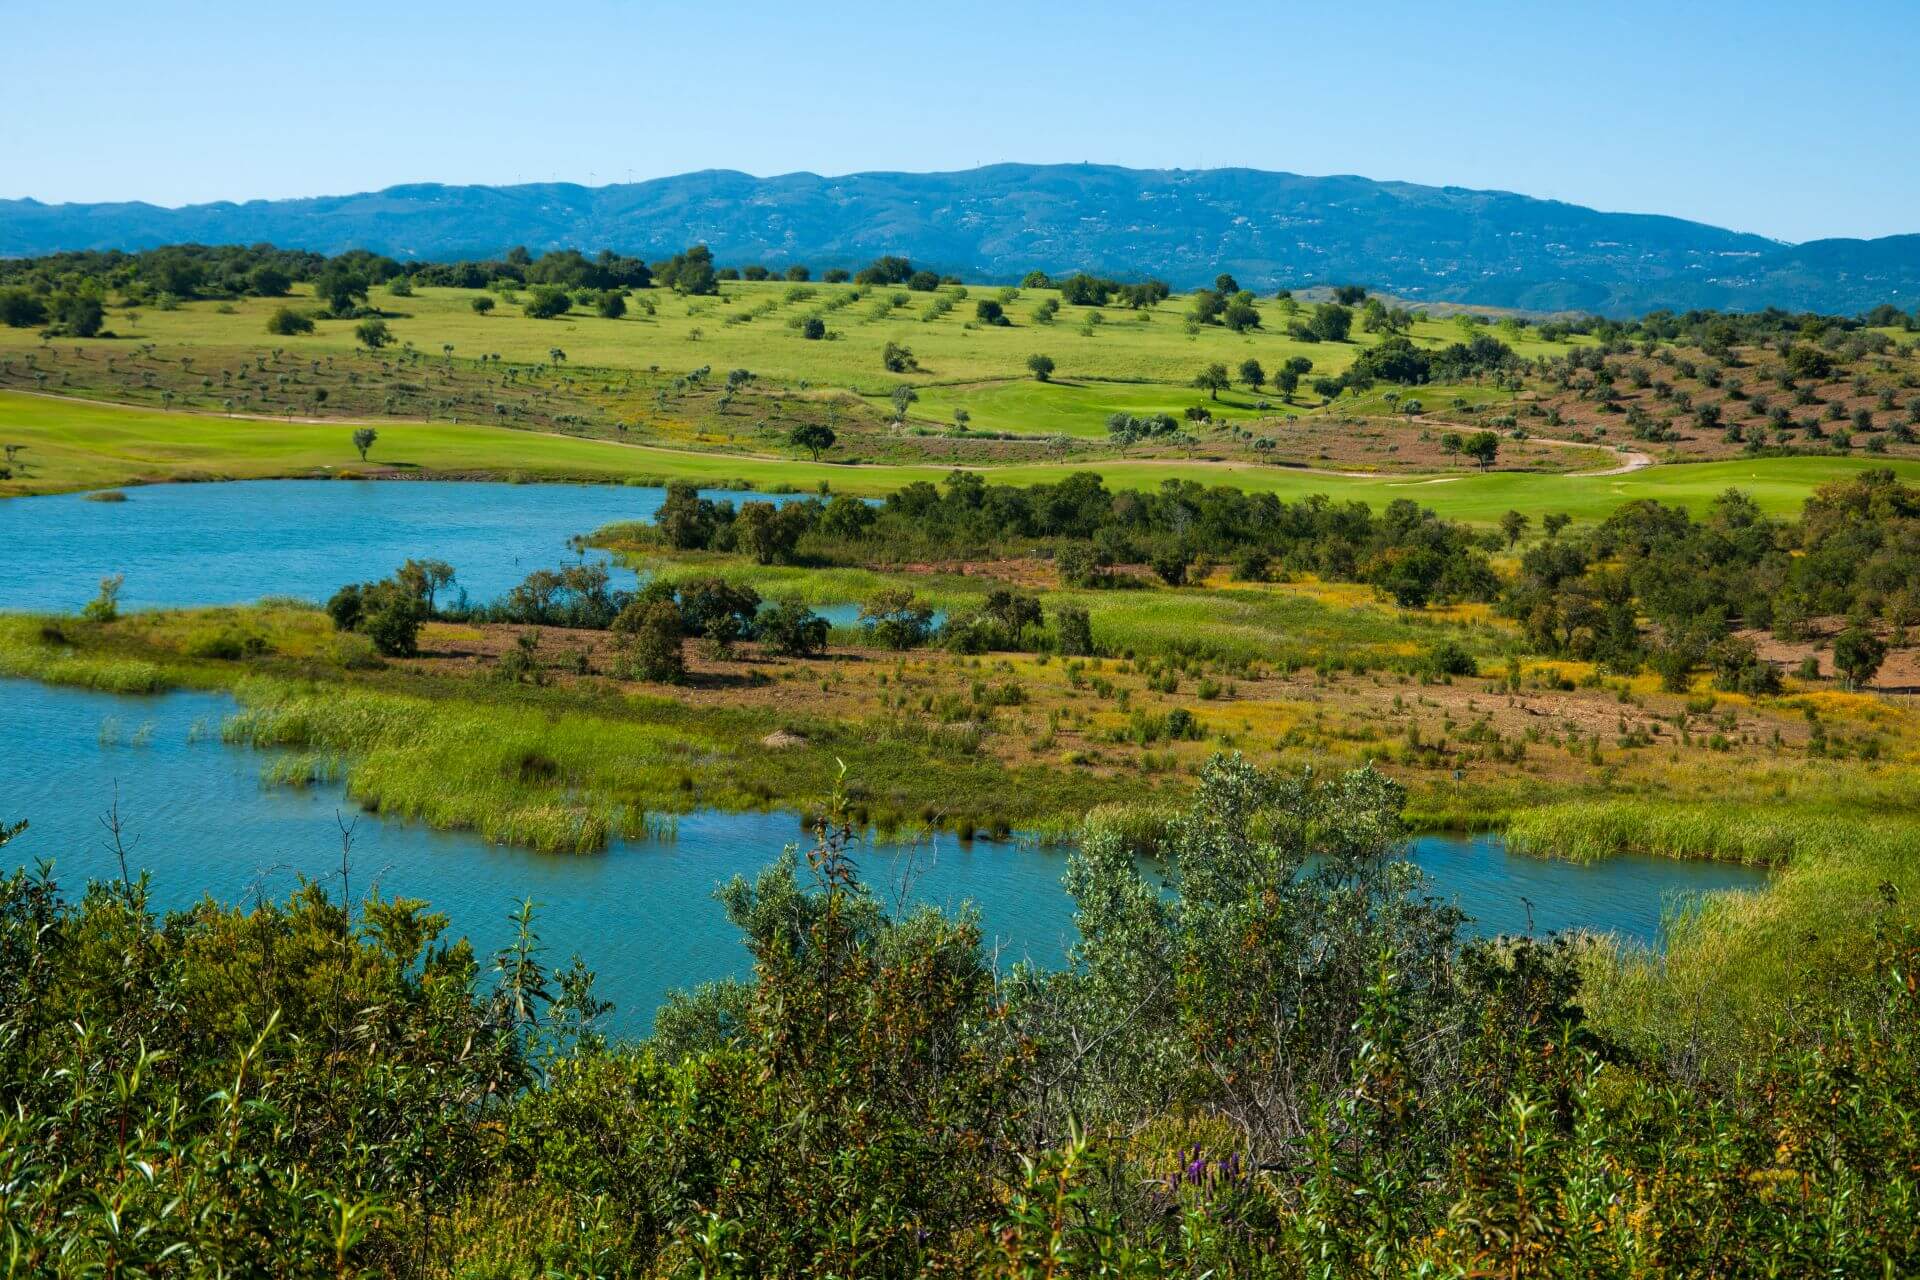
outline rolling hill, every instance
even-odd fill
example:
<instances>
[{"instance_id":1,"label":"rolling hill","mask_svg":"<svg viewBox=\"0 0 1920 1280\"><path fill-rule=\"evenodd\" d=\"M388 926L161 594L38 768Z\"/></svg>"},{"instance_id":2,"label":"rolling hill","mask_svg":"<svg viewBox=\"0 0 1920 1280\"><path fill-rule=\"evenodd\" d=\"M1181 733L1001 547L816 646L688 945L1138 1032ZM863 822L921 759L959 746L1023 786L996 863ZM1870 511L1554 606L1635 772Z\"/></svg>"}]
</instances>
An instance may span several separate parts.
<instances>
[{"instance_id":1,"label":"rolling hill","mask_svg":"<svg viewBox=\"0 0 1920 1280\"><path fill-rule=\"evenodd\" d=\"M29 199L0 200L0 254L17 256L86 248L135 249L176 242L265 242L331 253L357 247L418 260L497 254L514 244L655 254L704 240L723 262L854 266L885 252L982 279L1014 279L1035 267L1056 272L1081 268L1122 276L1156 275L1184 288L1229 271L1250 288L1360 282L1410 299L1624 314L1660 307L1803 308L1846 312L1889 301L1910 310L1920 299L1920 235L1790 244L1671 217L1607 212L1504 192L1240 169L1140 170L1109 166L1003 164L949 173L872 172L833 177L801 173L764 178L719 169L597 189L564 183L503 186L415 184L352 195L165 208L145 203L49 204Z\"/></svg>"}]
</instances>

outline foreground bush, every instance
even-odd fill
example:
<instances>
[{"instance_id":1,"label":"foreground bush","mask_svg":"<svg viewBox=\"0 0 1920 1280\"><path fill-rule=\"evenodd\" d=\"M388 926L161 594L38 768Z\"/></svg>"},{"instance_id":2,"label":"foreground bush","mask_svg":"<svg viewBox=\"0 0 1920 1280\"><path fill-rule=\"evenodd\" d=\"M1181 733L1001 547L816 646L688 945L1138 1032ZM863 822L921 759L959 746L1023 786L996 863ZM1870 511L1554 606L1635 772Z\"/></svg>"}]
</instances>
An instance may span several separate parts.
<instances>
[{"instance_id":1,"label":"foreground bush","mask_svg":"<svg viewBox=\"0 0 1920 1280\"><path fill-rule=\"evenodd\" d=\"M889 909L858 877L855 832L840 825L720 895L752 954L755 975L670 1000L649 1043L607 1045L587 970L545 968L527 907L515 942L485 965L419 902L353 898L353 867L278 904L154 915L140 879L93 885L71 901L43 874L0 881L0 1221L13 1274L555 1275L1430 1276L1904 1275L1920 1265L1920 939L1891 890L1854 910L1871 980L1840 1002L1782 1004L1777 1028L1736 1070L1686 1086L1657 1045L1630 1052L1584 1013L1580 946L1548 940L1460 943L1458 913L1425 898L1401 851L1398 788L1367 769L1327 780L1273 776L1221 757L1186 810L1127 823L1095 822L1069 870L1082 936L1062 971L995 970L970 917Z\"/></svg>"}]
</instances>

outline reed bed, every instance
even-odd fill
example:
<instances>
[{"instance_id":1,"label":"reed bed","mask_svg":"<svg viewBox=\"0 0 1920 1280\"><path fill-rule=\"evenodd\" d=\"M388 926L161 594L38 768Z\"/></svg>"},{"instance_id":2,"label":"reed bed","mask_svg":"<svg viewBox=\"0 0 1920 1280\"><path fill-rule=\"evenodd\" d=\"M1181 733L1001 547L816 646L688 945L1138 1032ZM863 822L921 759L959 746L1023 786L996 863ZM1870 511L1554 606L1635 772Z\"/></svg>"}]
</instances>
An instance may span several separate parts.
<instances>
[{"instance_id":1,"label":"reed bed","mask_svg":"<svg viewBox=\"0 0 1920 1280\"><path fill-rule=\"evenodd\" d=\"M136 695L162 692L174 685L159 665L143 660L78 652L64 645L57 632L47 633L38 619L19 618L0 621L0 677L22 678L110 693Z\"/></svg>"},{"instance_id":2,"label":"reed bed","mask_svg":"<svg viewBox=\"0 0 1920 1280\"><path fill-rule=\"evenodd\" d=\"M1665 951L1655 953L1599 939L1588 953L1584 1002L1602 1026L1638 1051L1665 1055L1683 1075L1728 1072L1777 1028L1792 1028L1810 1001L1826 999L1867 1006L1872 933L1920 914L1920 825L1908 820L1737 810L1649 810L1643 821L1608 811L1615 806L1589 805L1595 819L1584 825L1550 808L1525 822L1529 840L1553 838L1560 848L1598 856L1625 849L1679 856L1713 856L1776 868L1765 890L1716 894L1675 909L1667 921Z\"/></svg>"},{"instance_id":3,"label":"reed bed","mask_svg":"<svg viewBox=\"0 0 1920 1280\"><path fill-rule=\"evenodd\" d=\"M668 773L683 752L682 739L651 727L582 717L551 718L527 708L461 705L376 691L331 689L300 692L271 682L250 682L239 689L243 707L221 726L226 742L286 751L262 771L270 784L299 786L345 778L349 798L371 810L440 828L470 830L490 841L559 853L587 853L604 849L613 838L641 838L667 828L670 818L653 812L679 785Z\"/></svg>"},{"instance_id":4,"label":"reed bed","mask_svg":"<svg viewBox=\"0 0 1920 1280\"><path fill-rule=\"evenodd\" d=\"M1840 848L1860 830L1860 824L1840 816L1737 806L1673 805L1627 800L1598 800L1552 804L1516 811L1506 828L1509 845L1518 852L1579 862L1597 861L1623 853L1719 861L1774 868L1786 865L1803 851Z\"/></svg>"}]
</instances>

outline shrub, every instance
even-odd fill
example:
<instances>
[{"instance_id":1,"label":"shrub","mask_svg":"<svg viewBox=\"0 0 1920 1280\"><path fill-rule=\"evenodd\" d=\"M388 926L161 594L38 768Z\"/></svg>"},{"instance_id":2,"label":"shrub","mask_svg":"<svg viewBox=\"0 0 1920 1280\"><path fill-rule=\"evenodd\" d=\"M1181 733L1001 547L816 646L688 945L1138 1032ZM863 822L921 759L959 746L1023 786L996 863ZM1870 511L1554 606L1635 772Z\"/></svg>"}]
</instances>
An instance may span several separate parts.
<instances>
[{"instance_id":1,"label":"shrub","mask_svg":"<svg viewBox=\"0 0 1920 1280\"><path fill-rule=\"evenodd\" d=\"M1150 565L1165 584L1176 587L1186 585L1192 560L1191 556L1185 549L1171 548L1155 553Z\"/></svg>"},{"instance_id":2,"label":"shrub","mask_svg":"<svg viewBox=\"0 0 1920 1280\"><path fill-rule=\"evenodd\" d=\"M343 586L326 602L325 609L337 631L363 633L381 654L388 656L414 656L418 651L417 636L428 615L427 603L414 587L396 578L377 582Z\"/></svg>"},{"instance_id":3,"label":"shrub","mask_svg":"<svg viewBox=\"0 0 1920 1280\"><path fill-rule=\"evenodd\" d=\"M265 638L256 633L229 626L203 632L192 637L184 648L189 657L232 661L258 656L269 651L269 646Z\"/></svg>"},{"instance_id":4,"label":"shrub","mask_svg":"<svg viewBox=\"0 0 1920 1280\"><path fill-rule=\"evenodd\" d=\"M1073 541L1062 544L1055 553L1054 561L1063 585L1085 587L1102 585L1106 579L1105 570L1110 562L1091 542Z\"/></svg>"},{"instance_id":5,"label":"shrub","mask_svg":"<svg viewBox=\"0 0 1920 1280\"><path fill-rule=\"evenodd\" d=\"M309 314L283 306L278 308L269 316L266 327L268 333L279 336L292 336L313 333L315 326L313 318Z\"/></svg>"},{"instance_id":6,"label":"shrub","mask_svg":"<svg viewBox=\"0 0 1920 1280\"><path fill-rule=\"evenodd\" d=\"M1428 672L1437 676L1478 676L1478 666L1475 658L1455 641L1448 639L1439 642L1430 647L1424 656L1423 665Z\"/></svg>"},{"instance_id":7,"label":"shrub","mask_svg":"<svg viewBox=\"0 0 1920 1280\"><path fill-rule=\"evenodd\" d=\"M830 629L827 620L812 612L798 598L788 597L778 601L758 615L754 628L756 636L767 651L784 656L800 657L818 653L825 648Z\"/></svg>"},{"instance_id":8,"label":"shrub","mask_svg":"<svg viewBox=\"0 0 1920 1280\"><path fill-rule=\"evenodd\" d=\"M663 683L681 683L686 673L683 646L685 627L680 611L670 599L639 599L628 604L615 619L612 628L620 648L619 672L623 677Z\"/></svg>"},{"instance_id":9,"label":"shrub","mask_svg":"<svg viewBox=\"0 0 1920 1280\"><path fill-rule=\"evenodd\" d=\"M886 648L903 651L921 646L928 639L933 610L906 589L889 589L877 593L861 604L859 618L873 640Z\"/></svg>"},{"instance_id":10,"label":"shrub","mask_svg":"<svg viewBox=\"0 0 1920 1280\"><path fill-rule=\"evenodd\" d=\"M572 308L572 300L565 288L555 285L539 285L531 290L523 306L524 313L529 317L539 319L553 318L567 313Z\"/></svg>"},{"instance_id":11,"label":"shrub","mask_svg":"<svg viewBox=\"0 0 1920 1280\"><path fill-rule=\"evenodd\" d=\"M28 328L45 324L47 317L47 306L42 298L25 288L0 288L0 324L17 328Z\"/></svg>"},{"instance_id":12,"label":"shrub","mask_svg":"<svg viewBox=\"0 0 1920 1280\"><path fill-rule=\"evenodd\" d=\"M1060 606L1054 610L1054 626L1056 647L1061 654L1069 656L1091 656L1095 651L1088 611L1076 606Z\"/></svg>"},{"instance_id":13,"label":"shrub","mask_svg":"<svg viewBox=\"0 0 1920 1280\"><path fill-rule=\"evenodd\" d=\"M418 653L418 634L427 617L424 603L397 584L381 583L368 597L359 628L382 655L409 657Z\"/></svg>"},{"instance_id":14,"label":"shrub","mask_svg":"<svg viewBox=\"0 0 1920 1280\"><path fill-rule=\"evenodd\" d=\"M81 613L83 619L90 622L113 622L117 617L117 599L124 582L124 574L114 574L101 578L97 595L84 606Z\"/></svg>"}]
</instances>

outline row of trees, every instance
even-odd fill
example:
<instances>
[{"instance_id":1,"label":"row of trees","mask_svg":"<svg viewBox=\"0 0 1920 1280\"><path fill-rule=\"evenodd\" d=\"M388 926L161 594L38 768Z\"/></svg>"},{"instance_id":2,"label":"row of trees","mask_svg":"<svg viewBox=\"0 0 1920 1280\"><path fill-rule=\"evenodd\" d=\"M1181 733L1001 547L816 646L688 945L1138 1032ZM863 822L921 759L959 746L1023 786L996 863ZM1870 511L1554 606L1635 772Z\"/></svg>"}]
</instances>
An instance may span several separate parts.
<instances>
[{"instance_id":1,"label":"row of trees","mask_svg":"<svg viewBox=\"0 0 1920 1280\"><path fill-rule=\"evenodd\" d=\"M1085 587L1123 584L1108 572L1114 565L1150 563L1169 581L1184 581L1186 565L1202 554L1232 563L1248 578L1283 569L1375 584L1405 605L1420 605L1432 600L1492 600L1500 586L1475 533L1402 498L1377 514L1363 503L1336 504L1318 495L1290 505L1273 496L1170 479L1155 493L1111 492L1096 473L1075 473L1057 484L1026 487L992 484L974 472L953 472L941 486L916 481L876 505L849 496L741 505L702 497L689 485L674 485L655 519L655 536L674 549L733 551L766 563L865 564L881 557L902 560L971 558L1039 551L1053 555L1064 580Z\"/></svg>"}]
</instances>

